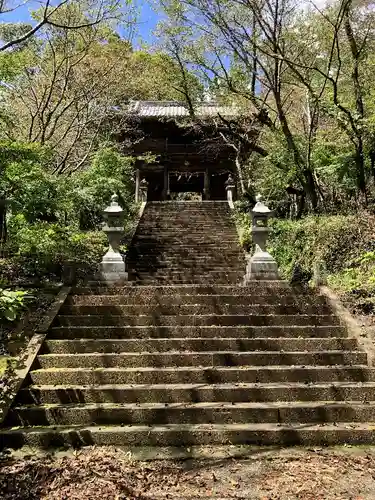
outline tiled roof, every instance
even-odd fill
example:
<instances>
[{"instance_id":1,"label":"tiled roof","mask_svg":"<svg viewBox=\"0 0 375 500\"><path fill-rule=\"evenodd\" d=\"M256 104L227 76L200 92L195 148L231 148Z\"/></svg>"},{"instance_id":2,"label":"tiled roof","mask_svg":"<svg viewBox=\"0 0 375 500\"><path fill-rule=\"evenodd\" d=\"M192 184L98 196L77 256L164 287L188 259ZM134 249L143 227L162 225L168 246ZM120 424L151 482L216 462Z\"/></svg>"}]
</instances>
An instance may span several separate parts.
<instances>
[{"instance_id":1,"label":"tiled roof","mask_svg":"<svg viewBox=\"0 0 375 500\"><path fill-rule=\"evenodd\" d=\"M129 112L135 115L143 117L169 117L173 118L190 116L187 106L180 102L174 101L134 101L129 106ZM238 108L231 106L226 106L211 102L203 102L194 106L196 116L200 118L214 116L218 114L225 116L233 116L238 114Z\"/></svg>"}]
</instances>

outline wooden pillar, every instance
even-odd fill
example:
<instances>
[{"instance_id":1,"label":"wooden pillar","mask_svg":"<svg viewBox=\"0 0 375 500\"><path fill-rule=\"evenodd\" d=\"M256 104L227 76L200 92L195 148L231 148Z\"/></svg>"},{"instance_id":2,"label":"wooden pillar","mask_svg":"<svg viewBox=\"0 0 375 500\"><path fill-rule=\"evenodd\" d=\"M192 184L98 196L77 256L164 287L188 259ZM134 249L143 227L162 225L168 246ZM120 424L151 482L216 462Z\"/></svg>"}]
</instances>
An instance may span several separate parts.
<instances>
[{"instance_id":1,"label":"wooden pillar","mask_svg":"<svg viewBox=\"0 0 375 500\"><path fill-rule=\"evenodd\" d=\"M136 203L139 201L139 197L140 179L140 170L138 169L136 169L135 190L135 201Z\"/></svg>"},{"instance_id":2,"label":"wooden pillar","mask_svg":"<svg viewBox=\"0 0 375 500\"><path fill-rule=\"evenodd\" d=\"M204 173L204 199L209 200L210 198L210 181L209 172L207 168Z\"/></svg>"}]
</instances>

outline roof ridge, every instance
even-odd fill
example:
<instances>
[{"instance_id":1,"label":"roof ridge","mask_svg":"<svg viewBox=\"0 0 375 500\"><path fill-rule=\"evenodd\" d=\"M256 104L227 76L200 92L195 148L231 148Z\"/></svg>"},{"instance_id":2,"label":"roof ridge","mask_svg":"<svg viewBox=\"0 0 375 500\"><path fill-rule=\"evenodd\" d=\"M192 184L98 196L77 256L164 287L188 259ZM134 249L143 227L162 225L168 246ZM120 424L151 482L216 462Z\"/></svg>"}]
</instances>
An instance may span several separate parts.
<instances>
[{"instance_id":1,"label":"roof ridge","mask_svg":"<svg viewBox=\"0 0 375 500\"><path fill-rule=\"evenodd\" d=\"M167 100L139 100L130 102L128 109L130 113L145 117L163 117L170 118L185 117L189 115L189 108L186 102ZM232 104L222 104L215 101L205 102L207 101L200 101L195 103L196 116L213 116L217 113L228 115L239 115L239 107Z\"/></svg>"}]
</instances>

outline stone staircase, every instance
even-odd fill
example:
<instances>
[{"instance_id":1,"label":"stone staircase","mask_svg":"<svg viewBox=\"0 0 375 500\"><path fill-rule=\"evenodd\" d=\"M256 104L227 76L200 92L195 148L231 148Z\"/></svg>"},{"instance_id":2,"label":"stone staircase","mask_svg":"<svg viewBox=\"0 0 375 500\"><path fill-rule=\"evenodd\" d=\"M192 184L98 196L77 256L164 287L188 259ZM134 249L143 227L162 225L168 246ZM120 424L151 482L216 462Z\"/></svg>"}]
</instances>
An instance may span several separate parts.
<instances>
[{"instance_id":1,"label":"stone staircase","mask_svg":"<svg viewBox=\"0 0 375 500\"><path fill-rule=\"evenodd\" d=\"M135 235L127 257L127 268L129 272L129 279L143 285L162 284L221 284L240 283L243 279L245 272L245 259L244 253L238 245L238 237L236 229L230 216L230 209L227 202L213 201L203 202L154 202L148 203Z\"/></svg>"},{"instance_id":2,"label":"stone staircase","mask_svg":"<svg viewBox=\"0 0 375 500\"><path fill-rule=\"evenodd\" d=\"M132 271L143 286L74 288L56 318L30 372L13 405L0 432L0 444L7 447L81 445L174 446L238 444L277 445L292 444L319 445L343 443L374 443L375 436L375 370L368 366L367 357L331 310L322 296L294 289L284 282L253 282L249 287L225 283L195 283L207 269L205 276L214 279L206 260L199 266L192 266L192 274L184 279L186 261L179 264L178 257L184 251L167 246L174 240L161 238L157 229L168 220L166 212L185 221L187 231L180 236L196 244L189 248L189 261L206 254L220 269L218 281L239 281L237 261L231 259L224 249L242 256L233 243L224 244L234 232L225 206L202 204L203 218L196 203L184 208L175 204L151 204L146 211L136 241L140 242L148 224L153 236L152 244L163 241L162 253L155 252L156 263L174 259L178 277L172 277L164 267L148 273L146 267L153 255L145 244L133 245L132 252L139 246L139 259ZM199 235L188 229L196 224L195 211L200 218L222 223L226 237L219 238L213 246L223 244L216 254L199 245ZM186 216L185 209L191 213L190 226ZM171 285L163 284L173 279L177 282ZM160 281L163 285L144 285ZM152 220L160 225L152 227Z\"/></svg>"}]
</instances>

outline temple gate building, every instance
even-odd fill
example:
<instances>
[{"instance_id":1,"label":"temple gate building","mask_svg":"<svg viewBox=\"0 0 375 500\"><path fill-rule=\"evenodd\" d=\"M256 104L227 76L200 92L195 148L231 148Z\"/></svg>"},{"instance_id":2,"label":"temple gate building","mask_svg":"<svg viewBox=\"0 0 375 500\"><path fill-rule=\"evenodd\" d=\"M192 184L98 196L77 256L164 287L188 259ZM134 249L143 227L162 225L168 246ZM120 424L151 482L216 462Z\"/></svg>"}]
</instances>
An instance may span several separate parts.
<instances>
[{"instance_id":1,"label":"temple gate building","mask_svg":"<svg viewBox=\"0 0 375 500\"><path fill-rule=\"evenodd\" d=\"M121 133L119 139L124 146L126 153L139 156L150 152L157 160L151 163L139 160L136 166L136 199L140 200L140 188L147 189L147 201L158 201L176 199L180 193L190 193L190 199L215 200L226 200L225 184L230 173L235 178L234 149L216 132L217 124L220 120L219 115L228 118L236 116L236 108L211 102L198 104L195 108L194 117L190 116L188 108L182 103L171 101L136 101L129 105L127 116L127 126Z\"/></svg>"}]
</instances>

